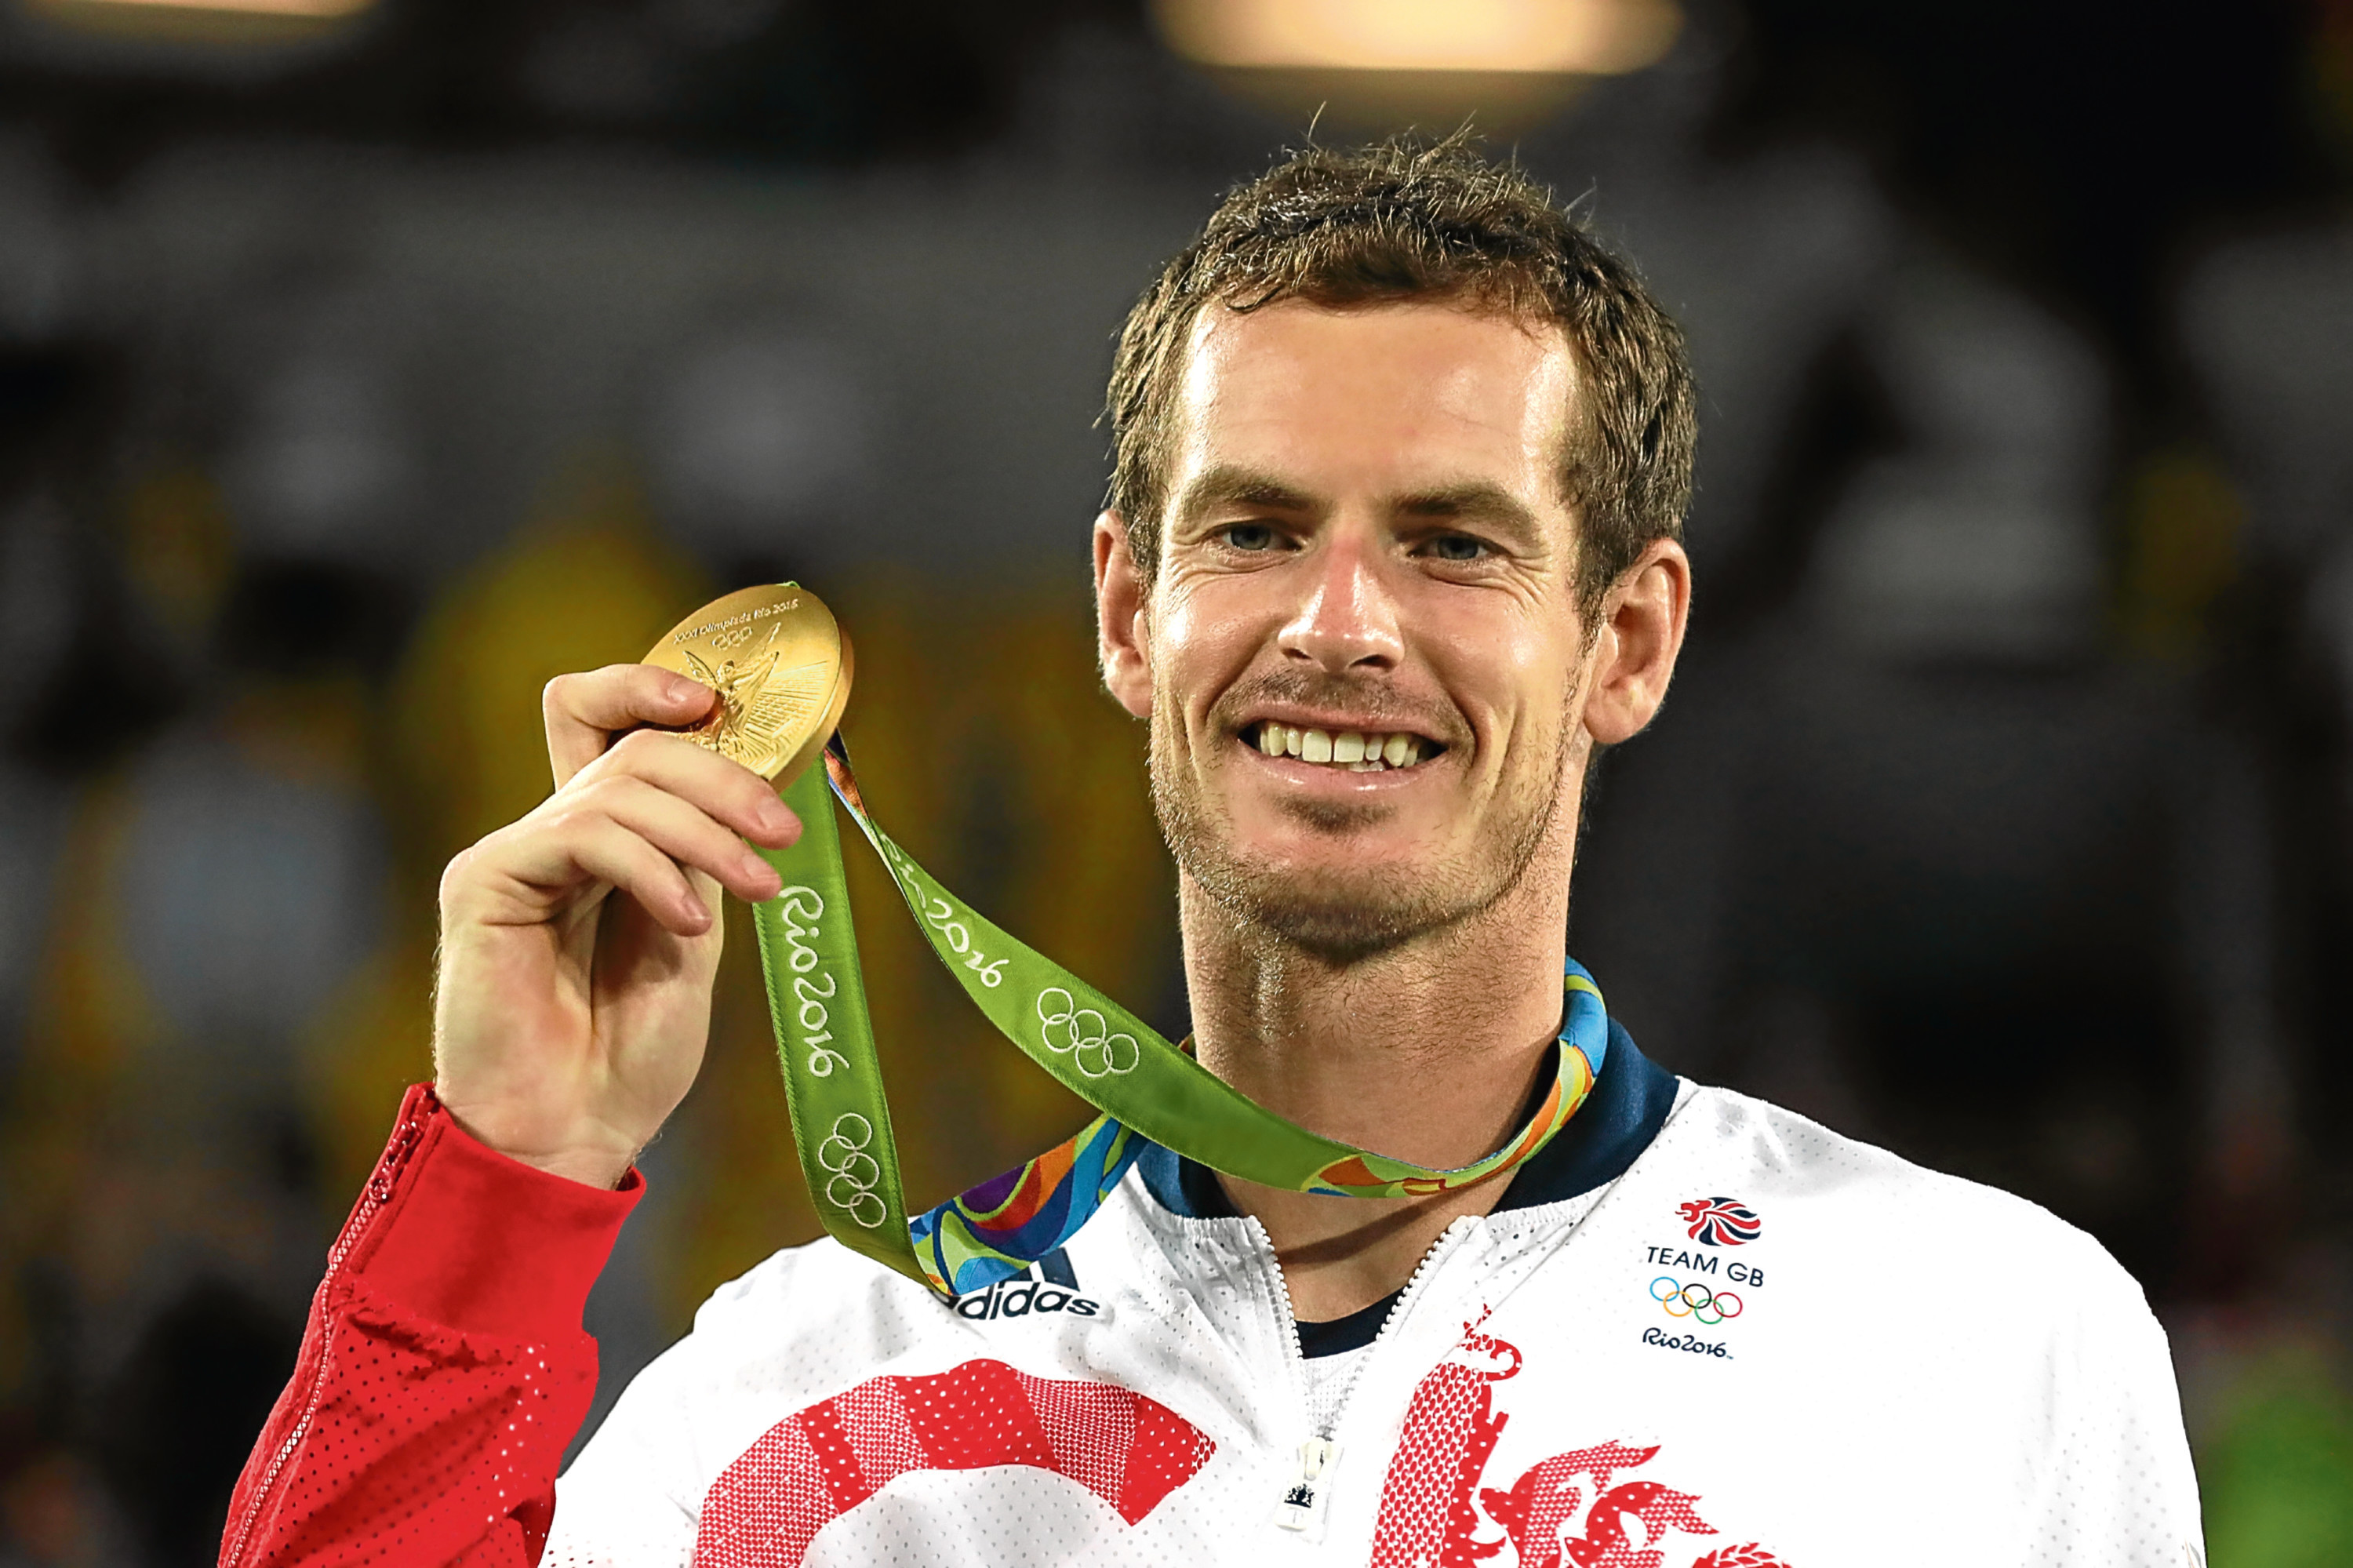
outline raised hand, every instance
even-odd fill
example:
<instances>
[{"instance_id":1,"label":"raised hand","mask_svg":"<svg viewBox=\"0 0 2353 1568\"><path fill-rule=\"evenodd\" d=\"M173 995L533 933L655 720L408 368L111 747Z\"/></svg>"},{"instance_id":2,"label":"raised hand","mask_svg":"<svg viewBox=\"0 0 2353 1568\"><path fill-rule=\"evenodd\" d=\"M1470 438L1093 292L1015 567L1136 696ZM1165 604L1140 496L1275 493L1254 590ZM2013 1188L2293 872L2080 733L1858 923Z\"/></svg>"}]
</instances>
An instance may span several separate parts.
<instances>
[{"instance_id":1,"label":"raised hand","mask_svg":"<svg viewBox=\"0 0 2353 1568\"><path fill-rule=\"evenodd\" d=\"M612 1187L690 1088L704 1051L721 940L720 892L760 901L779 891L776 874L743 840L778 849L797 840L801 825L766 781L737 763L651 726L683 727L705 716L714 698L711 688L650 665L619 665L557 678L546 687L543 714L556 791L526 817L482 840L450 862L440 885L441 943L436 1000L437 1092L461 1126L493 1149L560 1175Z\"/></svg>"}]
</instances>

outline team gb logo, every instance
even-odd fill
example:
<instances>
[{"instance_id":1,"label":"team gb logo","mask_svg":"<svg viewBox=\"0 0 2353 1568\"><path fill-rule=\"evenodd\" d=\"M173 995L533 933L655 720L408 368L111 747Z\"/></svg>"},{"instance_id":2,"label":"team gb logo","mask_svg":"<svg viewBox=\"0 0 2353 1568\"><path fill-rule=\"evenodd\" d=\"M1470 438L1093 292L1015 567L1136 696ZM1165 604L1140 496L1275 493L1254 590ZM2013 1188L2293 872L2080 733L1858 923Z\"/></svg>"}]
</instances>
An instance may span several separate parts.
<instances>
[{"instance_id":1,"label":"team gb logo","mask_svg":"<svg viewBox=\"0 0 2353 1568\"><path fill-rule=\"evenodd\" d=\"M1753 1210L1734 1198L1718 1196L1685 1202L1679 1205L1679 1214L1688 1224L1688 1236L1707 1245L1738 1245L1757 1240L1761 1234L1761 1219Z\"/></svg>"}]
</instances>

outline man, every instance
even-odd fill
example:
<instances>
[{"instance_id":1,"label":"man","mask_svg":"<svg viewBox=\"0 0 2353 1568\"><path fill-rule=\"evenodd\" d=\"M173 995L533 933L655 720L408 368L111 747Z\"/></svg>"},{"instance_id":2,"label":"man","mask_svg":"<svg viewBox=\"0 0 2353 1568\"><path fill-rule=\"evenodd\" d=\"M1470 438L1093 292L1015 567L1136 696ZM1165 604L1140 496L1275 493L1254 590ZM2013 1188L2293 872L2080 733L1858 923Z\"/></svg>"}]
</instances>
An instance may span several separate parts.
<instances>
[{"instance_id":1,"label":"man","mask_svg":"<svg viewBox=\"0 0 2353 1568\"><path fill-rule=\"evenodd\" d=\"M639 1377L559 1488L553 1473L594 1383L579 1308L638 1185L629 1165L691 1084L703 1043L720 893L772 897L777 879L744 844L785 845L797 826L756 777L662 733L707 711L708 689L636 665L559 679L546 700L555 794L458 859L445 876L435 1089L415 1091L330 1264L302 1359L234 1501L222 1561L615 1563L1351 1563L1639 1565L2199 1563L2197 1504L2163 1337L2134 1285L2092 1241L2022 1202L1915 1168L1754 1100L1676 1080L1613 1028L1592 1093L1557 1136L1508 1176L1433 1196L1372 1202L1253 1187L1154 1150L1083 1232L1027 1277L949 1303L828 1242L777 1255L712 1298L690 1336ZM1633 279L1516 174L1454 144L1303 154L1231 195L1130 316L1111 388L1116 472L1093 538L1104 683L1150 728L1152 790L1177 866L1198 1059L1250 1097L1318 1132L1438 1168L1467 1165L1505 1142L1551 1081L1581 786L1595 749L1636 735L1661 705L1683 634L1691 577L1676 535L1688 491L1693 397L1677 333Z\"/></svg>"}]
</instances>

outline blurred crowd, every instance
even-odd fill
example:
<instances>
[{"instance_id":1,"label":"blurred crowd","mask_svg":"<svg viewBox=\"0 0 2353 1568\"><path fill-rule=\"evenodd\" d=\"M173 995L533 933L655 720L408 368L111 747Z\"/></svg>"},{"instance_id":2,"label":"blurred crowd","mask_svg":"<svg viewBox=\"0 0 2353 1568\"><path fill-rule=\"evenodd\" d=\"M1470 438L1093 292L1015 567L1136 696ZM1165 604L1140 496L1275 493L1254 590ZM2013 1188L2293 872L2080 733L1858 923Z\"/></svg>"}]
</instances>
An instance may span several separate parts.
<instances>
[{"instance_id":1,"label":"blurred crowd","mask_svg":"<svg viewBox=\"0 0 2353 1568\"><path fill-rule=\"evenodd\" d=\"M1083 540L1104 476L1094 411L1124 305L1229 182L1303 133L1307 118L1182 66L1121 5L1052 7L970 69L996 86L896 133L840 130L915 91L792 6L702 5L713 59L765 61L687 77L692 135L656 135L610 41L550 27L517 78L541 119L468 145L237 116L92 154L67 68L12 56L25 24L0 25L0 1565L209 1562L229 1483L286 1372L320 1261L409 1083L428 1076L434 885L447 858L547 792L537 695L553 673L634 657L722 588L796 577L824 592L856 641L859 687L845 727L880 818L973 903L1175 1033L1185 1020L1167 869L1142 787L1142 736L1095 684ZM1571 941L1650 1054L1926 1161L2024 1193L2098 1235L2140 1278L2174 1335L2220 1568L2353 1562L2353 1013L2333 993L2353 914L2353 6L2168 14L2274 40L2240 83L2283 129L2223 144L2275 160L2108 251L2067 238L2124 207L2094 186L2127 136L2037 186L2024 161L1938 159L1936 107L1840 5L1694 7L1671 56L1504 124L1519 157L1632 255L1690 333L1704 394L1695 634L1662 723L1600 767ZM604 1405L717 1284L818 1228L797 1181L743 910L733 908L710 1065L646 1164L651 1188L592 1303ZM1068 1133L1078 1107L995 1041L916 943L877 868L852 855L871 985L914 1195L969 1183ZM1937 1287L1937 1237L1894 1234L1877 1313Z\"/></svg>"}]
</instances>

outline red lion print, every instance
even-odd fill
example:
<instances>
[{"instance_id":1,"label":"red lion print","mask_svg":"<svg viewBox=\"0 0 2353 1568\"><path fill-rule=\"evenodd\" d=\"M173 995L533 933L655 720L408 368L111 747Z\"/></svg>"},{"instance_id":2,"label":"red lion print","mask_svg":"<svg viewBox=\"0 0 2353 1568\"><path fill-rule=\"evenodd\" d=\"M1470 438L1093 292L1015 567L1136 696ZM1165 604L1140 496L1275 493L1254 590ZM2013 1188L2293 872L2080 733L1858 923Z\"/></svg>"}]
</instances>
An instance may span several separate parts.
<instances>
[{"instance_id":1,"label":"red lion print","mask_svg":"<svg viewBox=\"0 0 2353 1568\"><path fill-rule=\"evenodd\" d=\"M693 1562L756 1564L761 1568L797 1568L818 1531L902 1475L923 1470L962 1470L1012 1465L1053 1471L1076 1482L1112 1506L1130 1526L1139 1521L1202 1467L1215 1446L1201 1431L1152 1399L1107 1383L1035 1378L996 1360L976 1360L934 1375L876 1377L778 1423L723 1473L705 1499Z\"/></svg>"},{"instance_id":2,"label":"red lion print","mask_svg":"<svg viewBox=\"0 0 2353 1568\"><path fill-rule=\"evenodd\" d=\"M1698 1499L1647 1480L1609 1487L1615 1471L1647 1463L1658 1450L1612 1444L1561 1454L1529 1469L1508 1492L1483 1489L1480 1498L1490 1517L1503 1526L1523 1568L1560 1568L1564 1562L1583 1568L1625 1563L1630 1568L1660 1568L1663 1553L1635 1552L1627 1538L1624 1521L1630 1516L1643 1524L1646 1542L1671 1526L1698 1535L1716 1532L1690 1508ZM1563 1544L1559 1531L1576 1516L1584 1495L1571 1478L1589 1474L1596 1492L1583 1537Z\"/></svg>"},{"instance_id":3,"label":"red lion print","mask_svg":"<svg viewBox=\"0 0 2353 1568\"><path fill-rule=\"evenodd\" d=\"M1696 1511L1699 1498L1646 1478L1611 1484L1621 1472L1648 1465L1660 1449L1612 1442L1556 1455L1525 1471L1507 1490L1478 1485L1509 1416L1493 1410L1492 1385L1516 1375L1524 1359L1514 1345L1479 1332L1474 1323L1449 1358L1424 1378L1410 1404L1399 1446L1385 1480L1372 1559L1373 1568L1475 1568L1512 1548L1518 1568L1666 1568L1665 1535L1711 1536L1719 1532ZM1788 1568L1781 1560L1754 1542L1724 1547L1691 1562L1690 1568ZM1483 1540L1480 1509L1502 1534ZM1630 1520L1641 1527L1639 1541L1628 1530Z\"/></svg>"},{"instance_id":4,"label":"red lion print","mask_svg":"<svg viewBox=\"0 0 2353 1568\"><path fill-rule=\"evenodd\" d=\"M1474 1323L1446 1359L1421 1381L1411 1400L1400 1441L1385 1479L1370 1568L1467 1568L1488 1554L1472 1543L1478 1520L1471 1499L1508 1417L1493 1413L1490 1384L1516 1376L1523 1357L1516 1347L1478 1332Z\"/></svg>"},{"instance_id":5,"label":"red lion print","mask_svg":"<svg viewBox=\"0 0 2353 1568\"><path fill-rule=\"evenodd\" d=\"M1687 1224L1687 1235L1710 1246L1736 1246L1757 1240L1762 1232L1762 1219L1746 1204L1730 1197L1719 1196L1688 1201L1677 1206L1679 1214Z\"/></svg>"}]
</instances>

